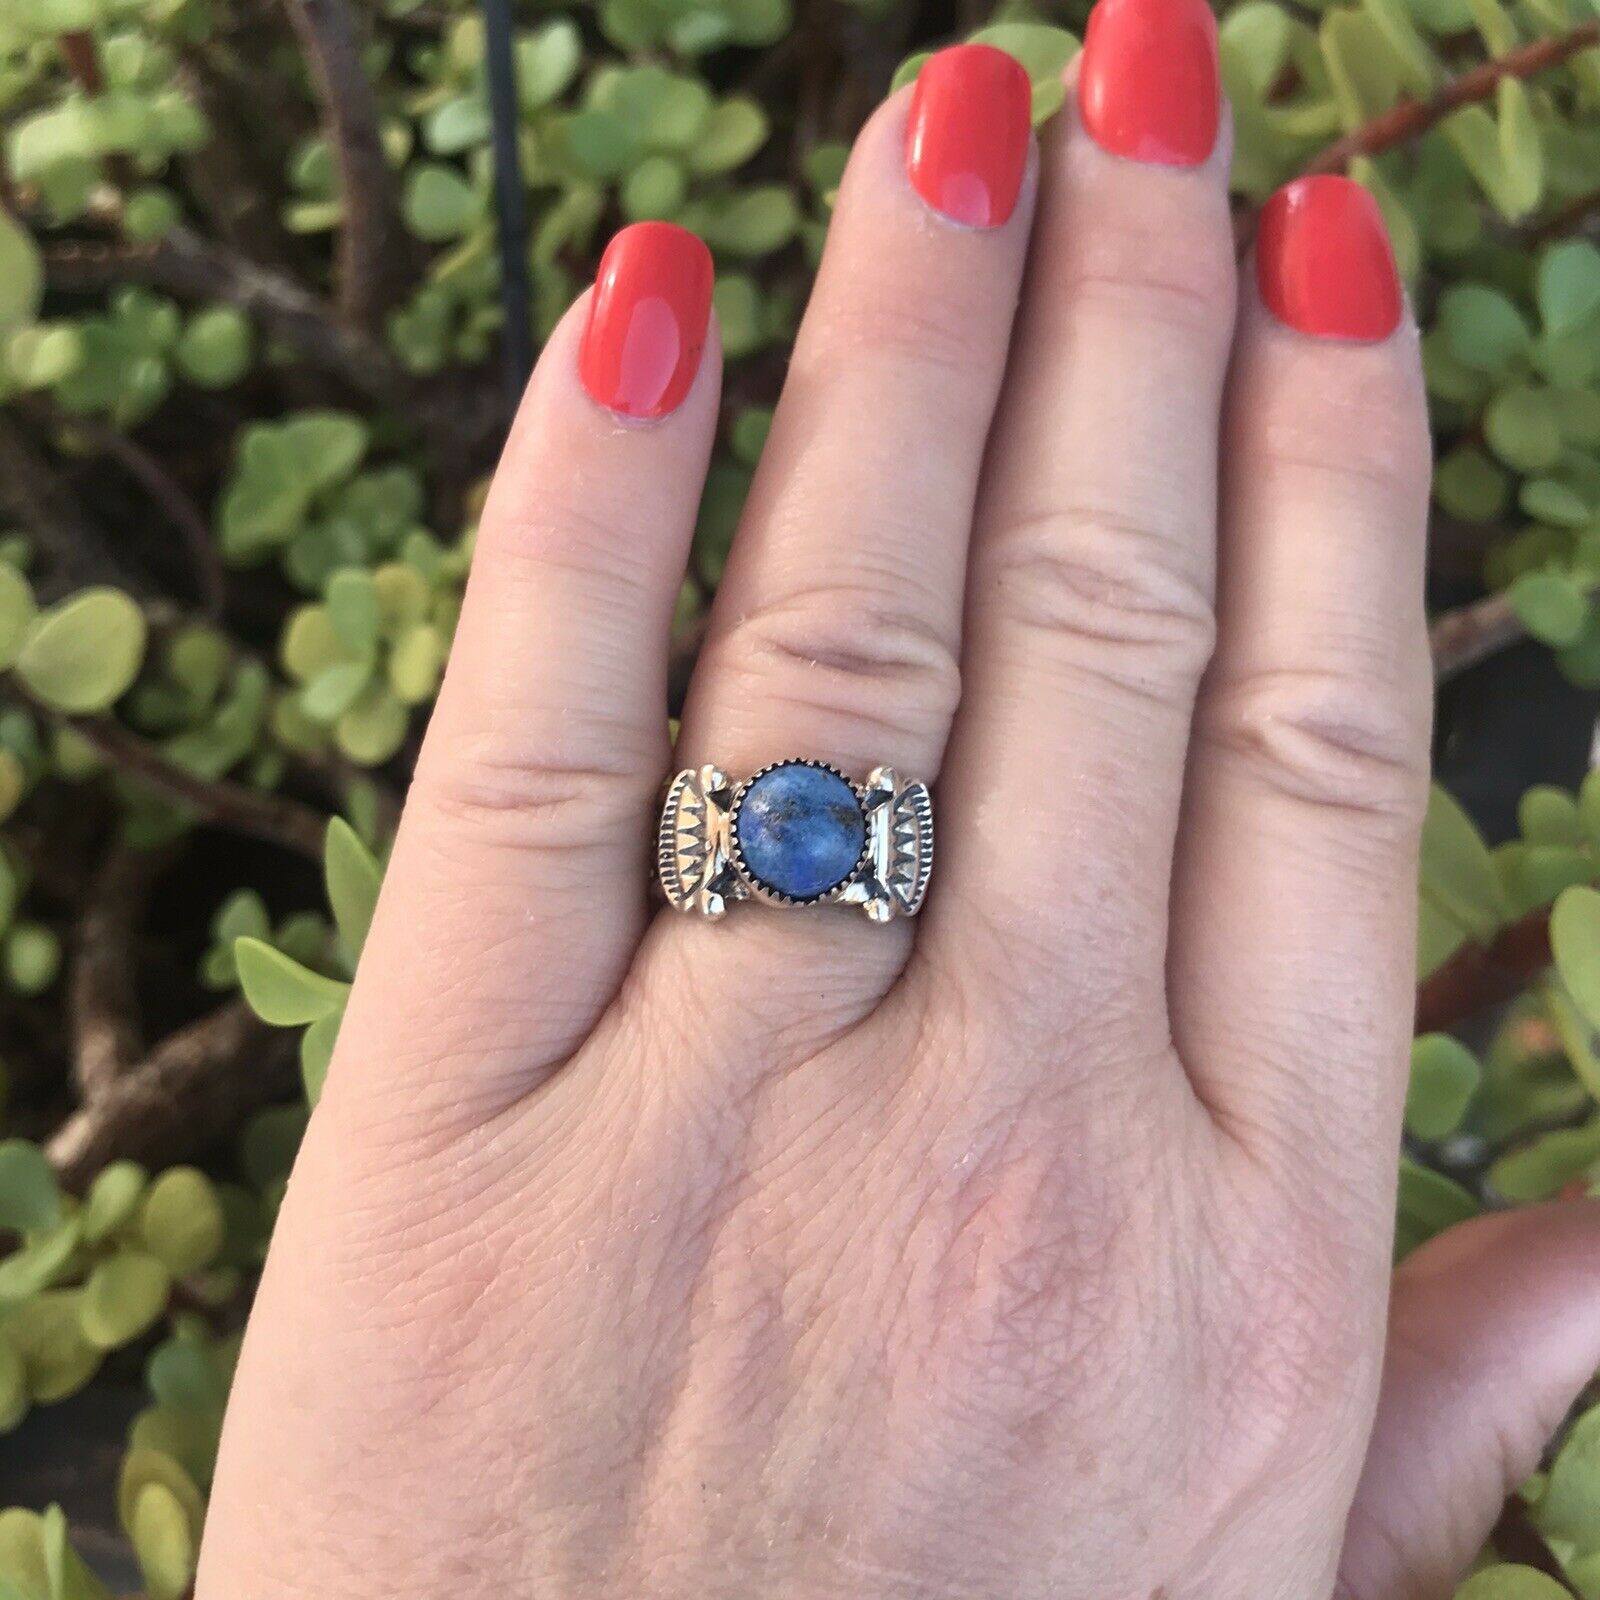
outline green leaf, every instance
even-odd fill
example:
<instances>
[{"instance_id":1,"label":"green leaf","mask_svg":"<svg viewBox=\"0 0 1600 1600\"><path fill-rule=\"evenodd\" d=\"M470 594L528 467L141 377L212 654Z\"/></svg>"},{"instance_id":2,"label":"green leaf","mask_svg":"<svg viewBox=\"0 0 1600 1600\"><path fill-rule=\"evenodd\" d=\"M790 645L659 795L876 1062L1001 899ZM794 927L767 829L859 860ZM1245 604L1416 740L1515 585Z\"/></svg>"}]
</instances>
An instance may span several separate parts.
<instances>
[{"instance_id":1,"label":"green leaf","mask_svg":"<svg viewBox=\"0 0 1600 1600\"><path fill-rule=\"evenodd\" d=\"M300 695L300 705L305 715L317 722L330 724L336 722L356 702L371 680L374 663L369 659L332 665L317 674Z\"/></svg>"},{"instance_id":2,"label":"green leaf","mask_svg":"<svg viewBox=\"0 0 1600 1600\"><path fill-rule=\"evenodd\" d=\"M1563 983L1574 1002L1592 1027L1600 1027L1600 892L1588 887L1574 885L1557 899L1551 915L1550 934L1553 957Z\"/></svg>"},{"instance_id":3,"label":"green leaf","mask_svg":"<svg viewBox=\"0 0 1600 1600\"><path fill-rule=\"evenodd\" d=\"M624 214L631 220L656 220L672 217L683 204L687 194L687 180L684 168L678 159L668 156L657 155L645 158L625 179L621 193L621 203Z\"/></svg>"},{"instance_id":4,"label":"green leaf","mask_svg":"<svg viewBox=\"0 0 1600 1600\"><path fill-rule=\"evenodd\" d=\"M518 37L516 48L518 71L518 97L524 111L536 111L554 102L572 82L582 63L582 41L576 23L564 17L554 20L535 32Z\"/></svg>"},{"instance_id":5,"label":"green leaf","mask_svg":"<svg viewBox=\"0 0 1600 1600\"><path fill-rule=\"evenodd\" d=\"M30 1395L35 1402L53 1403L81 1390L99 1369L103 1354L88 1343L81 1330L78 1291L54 1289L38 1294L14 1310L5 1326L23 1361Z\"/></svg>"},{"instance_id":6,"label":"green leaf","mask_svg":"<svg viewBox=\"0 0 1600 1600\"><path fill-rule=\"evenodd\" d=\"M1544 159L1542 139L1526 86L1517 78L1507 76L1499 82L1497 94L1498 130L1507 203L1504 208L1508 217L1515 219L1530 214L1538 205L1544 188Z\"/></svg>"},{"instance_id":7,"label":"green leaf","mask_svg":"<svg viewBox=\"0 0 1600 1600\"><path fill-rule=\"evenodd\" d=\"M1583 825L1576 799L1566 791L1552 785L1533 785L1524 793L1519 803L1518 813L1519 827L1524 838L1533 844L1580 846L1585 838Z\"/></svg>"},{"instance_id":8,"label":"green leaf","mask_svg":"<svg viewBox=\"0 0 1600 1600\"><path fill-rule=\"evenodd\" d=\"M1548 644L1562 646L1575 642L1584 628L1589 612L1588 595L1563 572L1554 567L1523 574L1514 581L1507 593L1513 608L1531 635Z\"/></svg>"},{"instance_id":9,"label":"green leaf","mask_svg":"<svg viewBox=\"0 0 1600 1600\"><path fill-rule=\"evenodd\" d=\"M235 943L235 955L242 990L253 1011L265 1021L276 1026L299 1026L316 1021L342 1008L350 986L311 971L273 947L257 939L243 938Z\"/></svg>"},{"instance_id":10,"label":"green leaf","mask_svg":"<svg viewBox=\"0 0 1600 1600\"><path fill-rule=\"evenodd\" d=\"M336 736L340 749L353 761L363 766L377 766L391 759L398 751L404 740L407 728L406 709L384 685L374 684L340 718L336 726Z\"/></svg>"},{"instance_id":11,"label":"green leaf","mask_svg":"<svg viewBox=\"0 0 1600 1600\"><path fill-rule=\"evenodd\" d=\"M1576 1421L1555 1457L1535 1513L1535 1522L1547 1539L1567 1542L1586 1552L1600 1551L1600 1408L1591 1408Z\"/></svg>"},{"instance_id":12,"label":"green leaf","mask_svg":"<svg viewBox=\"0 0 1600 1600\"><path fill-rule=\"evenodd\" d=\"M187 1592L194 1575L196 1551L196 1534L178 1497L161 1482L149 1482L138 1492L133 1509L130 1538L152 1600L180 1600Z\"/></svg>"},{"instance_id":13,"label":"green leaf","mask_svg":"<svg viewBox=\"0 0 1600 1600\"><path fill-rule=\"evenodd\" d=\"M1410 1078L1405 1113L1406 1127L1417 1139L1441 1140L1457 1128L1480 1081L1481 1069L1474 1054L1449 1035L1434 1032L1418 1037L1412 1045Z\"/></svg>"},{"instance_id":14,"label":"green leaf","mask_svg":"<svg viewBox=\"0 0 1600 1600\"><path fill-rule=\"evenodd\" d=\"M781 248L793 238L800 222L798 205L792 191L784 185L762 185L747 189L706 219L705 240L714 248L741 257L760 257Z\"/></svg>"},{"instance_id":15,"label":"green leaf","mask_svg":"<svg viewBox=\"0 0 1600 1600\"><path fill-rule=\"evenodd\" d=\"M8 1338L0 1333L0 1435L12 1431L28 1412L29 1404L25 1367L20 1356Z\"/></svg>"},{"instance_id":16,"label":"green leaf","mask_svg":"<svg viewBox=\"0 0 1600 1600\"><path fill-rule=\"evenodd\" d=\"M1584 1174L1600 1156L1600 1117L1578 1128L1564 1129L1540 1136L1495 1160L1487 1175L1492 1187L1508 1201L1524 1203L1547 1199Z\"/></svg>"},{"instance_id":17,"label":"green leaf","mask_svg":"<svg viewBox=\"0 0 1600 1600\"><path fill-rule=\"evenodd\" d=\"M378 593L372 574L363 568L347 568L334 573L327 584L326 603L334 635L347 652L364 657L377 646L380 630L380 607Z\"/></svg>"},{"instance_id":18,"label":"green leaf","mask_svg":"<svg viewBox=\"0 0 1600 1600\"><path fill-rule=\"evenodd\" d=\"M148 1184L148 1174L142 1166L130 1160L119 1160L111 1163L97 1174L86 1195L81 1216L82 1231L86 1243L100 1243L129 1224L135 1215Z\"/></svg>"},{"instance_id":19,"label":"green leaf","mask_svg":"<svg viewBox=\"0 0 1600 1600\"><path fill-rule=\"evenodd\" d=\"M1451 354L1467 368L1497 377L1526 355L1532 341L1532 332L1516 306L1499 291L1476 284L1454 286L1442 295L1439 307L1439 325Z\"/></svg>"},{"instance_id":20,"label":"green leaf","mask_svg":"<svg viewBox=\"0 0 1600 1600\"><path fill-rule=\"evenodd\" d=\"M1476 828L1457 803L1438 785L1432 787L1422 835L1421 856L1421 890L1425 905L1435 910L1463 937L1487 944L1503 921L1504 903L1493 859Z\"/></svg>"},{"instance_id":21,"label":"green leaf","mask_svg":"<svg viewBox=\"0 0 1600 1600\"><path fill-rule=\"evenodd\" d=\"M344 818L334 817L328 824L324 861L326 890L345 954L353 965L364 944L377 901L383 874L375 858Z\"/></svg>"},{"instance_id":22,"label":"green leaf","mask_svg":"<svg viewBox=\"0 0 1600 1600\"><path fill-rule=\"evenodd\" d=\"M768 118L759 103L750 97L738 96L725 100L715 107L687 154L688 166L692 172L703 175L720 174L734 170L750 159L766 141L769 131Z\"/></svg>"},{"instance_id":23,"label":"green leaf","mask_svg":"<svg viewBox=\"0 0 1600 1600\"><path fill-rule=\"evenodd\" d=\"M249 369L253 353L252 326L242 313L227 305L203 309L189 319L176 350L177 365L190 382L207 389L225 388L239 381Z\"/></svg>"},{"instance_id":24,"label":"green leaf","mask_svg":"<svg viewBox=\"0 0 1600 1600\"><path fill-rule=\"evenodd\" d=\"M139 1233L146 1247L174 1278L181 1278L211 1265L221 1247L225 1233L225 1216L211 1180L196 1168L179 1166L167 1170L154 1180L144 1198L139 1213Z\"/></svg>"},{"instance_id":25,"label":"green leaf","mask_svg":"<svg viewBox=\"0 0 1600 1600\"><path fill-rule=\"evenodd\" d=\"M1394 57L1385 46L1384 36L1370 16L1356 10L1336 9L1324 15L1319 36L1331 88L1345 129L1353 129L1388 110L1399 97L1401 84Z\"/></svg>"},{"instance_id":26,"label":"green leaf","mask_svg":"<svg viewBox=\"0 0 1600 1600\"><path fill-rule=\"evenodd\" d=\"M124 1529L131 1534L138 1498L149 1484L159 1484L172 1494L182 1508L193 1529L198 1532L204 1520L204 1500L193 1478L175 1458L160 1451L144 1447L135 1447L124 1456L119 1474L117 1502L118 1518ZM187 1350L202 1362L206 1359L203 1351L187 1341L172 1340L162 1350Z\"/></svg>"},{"instance_id":27,"label":"green leaf","mask_svg":"<svg viewBox=\"0 0 1600 1600\"><path fill-rule=\"evenodd\" d=\"M396 699L403 705L419 705L433 699L437 691L448 648L443 634L432 623L421 623L408 629L395 640L388 666L389 685Z\"/></svg>"},{"instance_id":28,"label":"green leaf","mask_svg":"<svg viewBox=\"0 0 1600 1600\"><path fill-rule=\"evenodd\" d=\"M53 1169L37 1145L18 1137L0 1142L0 1227L23 1232L35 1232L54 1227L62 1218L61 1197Z\"/></svg>"},{"instance_id":29,"label":"green leaf","mask_svg":"<svg viewBox=\"0 0 1600 1600\"><path fill-rule=\"evenodd\" d=\"M482 220L485 213L485 200L455 168L437 163L418 163L408 174L403 197L403 210L408 225L415 236L431 242L457 239L470 231Z\"/></svg>"},{"instance_id":30,"label":"green leaf","mask_svg":"<svg viewBox=\"0 0 1600 1600\"><path fill-rule=\"evenodd\" d=\"M1366 12L1381 35L1404 88L1414 98L1424 99L1432 93L1440 72L1438 61L1414 24L1412 14L1405 0L1361 0Z\"/></svg>"},{"instance_id":31,"label":"green leaf","mask_svg":"<svg viewBox=\"0 0 1600 1600\"><path fill-rule=\"evenodd\" d=\"M1492 523L1503 514L1509 495L1509 480L1506 473L1481 450L1473 446L1463 446L1455 449L1439 463L1434 479L1434 493L1439 505L1451 515L1468 522Z\"/></svg>"},{"instance_id":32,"label":"green leaf","mask_svg":"<svg viewBox=\"0 0 1600 1600\"><path fill-rule=\"evenodd\" d=\"M1570 1592L1560 1584L1535 1569L1519 1565L1507 1565L1488 1568L1472 1577L1456 1591L1455 1600L1571 1600Z\"/></svg>"},{"instance_id":33,"label":"green leaf","mask_svg":"<svg viewBox=\"0 0 1600 1600\"><path fill-rule=\"evenodd\" d=\"M302 1082L308 1105L314 1108L320 1099L343 1017L343 1010L308 1025L302 1035L300 1043L300 1059Z\"/></svg>"},{"instance_id":34,"label":"green leaf","mask_svg":"<svg viewBox=\"0 0 1600 1600\"><path fill-rule=\"evenodd\" d=\"M42 302L44 281L42 259L31 234L5 208L0 208L0 337L36 320Z\"/></svg>"},{"instance_id":35,"label":"green leaf","mask_svg":"<svg viewBox=\"0 0 1600 1600\"><path fill-rule=\"evenodd\" d=\"M99 1263L84 1284L79 1320L88 1343L107 1351L133 1342L155 1324L166 1309L172 1281L164 1264L153 1255L137 1250L123 1250Z\"/></svg>"},{"instance_id":36,"label":"green leaf","mask_svg":"<svg viewBox=\"0 0 1600 1600\"><path fill-rule=\"evenodd\" d=\"M1501 390L1490 403L1484 419L1485 435L1496 455L1509 466L1522 473L1536 473L1551 467L1560 457L1562 446L1560 413L1544 387L1524 383L1511 385Z\"/></svg>"},{"instance_id":37,"label":"green leaf","mask_svg":"<svg viewBox=\"0 0 1600 1600\"><path fill-rule=\"evenodd\" d=\"M1394 1255L1397 1262L1446 1229L1478 1215L1481 1209L1473 1196L1458 1184L1406 1157L1400 1162L1396 1234Z\"/></svg>"},{"instance_id":38,"label":"green leaf","mask_svg":"<svg viewBox=\"0 0 1600 1600\"><path fill-rule=\"evenodd\" d=\"M146 641L146 626L140 609L126 594L111 588L89 588L41 614L27 635L15 663L15 670L32 693L52 708L70 713L89 713L107 710L131 687L142 665Z\"/></svg>"},{"instance_id":39,"label":"green leaf","mask_svg":"<svg viewBox=\"0 0 1600 1600\"><path fill-rule=\"evenodd\" d=\"M1546 333L1559 337L1571 333L1600 312L1600 250L1586 240L1570 240L1552 247L1540 258L1536 278L1536 298Z\"/></svg>"}]
</instances>

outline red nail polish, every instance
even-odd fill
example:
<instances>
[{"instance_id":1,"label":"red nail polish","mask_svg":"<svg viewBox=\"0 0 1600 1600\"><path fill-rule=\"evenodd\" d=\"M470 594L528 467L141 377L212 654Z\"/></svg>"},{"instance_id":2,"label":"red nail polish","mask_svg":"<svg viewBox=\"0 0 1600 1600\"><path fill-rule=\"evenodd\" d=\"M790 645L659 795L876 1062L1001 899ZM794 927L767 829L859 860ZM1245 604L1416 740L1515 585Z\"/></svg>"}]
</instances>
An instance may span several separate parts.
<instances>
[{"instance_id":1,"label":"red nail polish","mask_svg":"<svg viewBox=\"0 0 1600 1600\"><path fill-rule=\"evenodd\" d=\"M1220 85L1216 21L1205 0L1099 0L1088 21L1078 81L1080 112L1084 125L1099 145L1116 155L1151 164L1184 167L1205 163L1215 146L1220 118Z\"/></svg>"},{"instance_id":2,"label":"red nail polish","mask_svg":"<svg viewBox=\"0 0 1600 1600\"><path fill-rule=\"evenodd\" d=\"M709 318L714 275L710 253L698 236L665 222L642 222L626 227L613 237L600 262L579 355L580 378L590 395L604 407L631 417L652 418L668 414L683 401L698 371Z\"/></svg>"},{"instance_id":3,"label":"red nail polish","mask_svg":"<svg viewBox=\"0 0 1600 1600\"><path fill-rule=\"evenodd\" d=\"M1295 181L1275 193L1262 212L1257 241L1257 279L1263 301L1276 317L1298 331L1323 338L1379 342L1394 332L1403 314L1402 291L1385 223L1374 196L1360 184L1338 176L1317 176Z\"/></svg>"},{"instance_id":4,"label":"red nail polish","mask_svg":"<svg viewBox=\"0 0 1600 1600\"><path fill-rule=\"evenodd\" d=\"M967 44L941 50L925 63L918 77L907 124L906 167L913 186L927 203L949 218L974 228L1002 226L1012 215L1027 164L1031 125L1031 83L1024 69L1012 56L989 45Z\"/></svg>"}]
</instances>

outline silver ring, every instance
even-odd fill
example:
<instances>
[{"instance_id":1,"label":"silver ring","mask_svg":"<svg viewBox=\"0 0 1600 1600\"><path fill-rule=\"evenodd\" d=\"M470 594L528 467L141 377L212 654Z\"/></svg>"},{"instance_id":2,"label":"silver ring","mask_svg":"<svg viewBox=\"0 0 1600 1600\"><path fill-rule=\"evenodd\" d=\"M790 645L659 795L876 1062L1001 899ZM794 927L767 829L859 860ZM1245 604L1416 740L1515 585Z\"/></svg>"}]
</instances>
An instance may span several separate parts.
<instances>
[{"instance_id":1,"label":"silver ring","mask_svg":"<svg viewBox=\"0 0 1600 1600\"><path fill-rule=\"evenodd\" d=\"M774 763L738 782L711 765L679 771L667 784L658 827L657 878L667 901L678 910L717 919L733 901L749 899L787 907L832 903L856 905L875 923L917 914L925 896L933 864L933 808L927 784L902 780L891 767L877 767L858 785L831 764L794 758Z\"/></svg>"}]
</instances>

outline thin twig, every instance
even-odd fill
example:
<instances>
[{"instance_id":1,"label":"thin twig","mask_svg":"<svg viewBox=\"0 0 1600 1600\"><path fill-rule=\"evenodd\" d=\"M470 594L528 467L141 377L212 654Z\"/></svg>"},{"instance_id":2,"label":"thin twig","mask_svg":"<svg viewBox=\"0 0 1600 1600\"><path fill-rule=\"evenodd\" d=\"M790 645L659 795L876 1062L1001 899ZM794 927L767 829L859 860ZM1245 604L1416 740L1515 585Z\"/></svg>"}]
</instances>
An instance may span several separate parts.
<instances>
[{"instance_id":1,"label":"thin twig","mask_svg":"<svg viewBox=\"0 0 1600 1600\"><path fill-rule=\"evenodd\" d=\"M226 779L205 779L174 764L155 746L106 715L65 715L30 699L28 704L67 727L120 773L147 785L207 823L266 840L320 864L327 818L317 811L289 797L252 788Z\"/></svg>"},{"instance_id":2,"label":"thin twig","mask_svg":"<svg viewBox=\"0 0 1600 1600\"><path fill-rule=\"evenodd\" d=\"M106 1091L144 1052L133 961L138 932L149 889L171 858L170 852L113 844L107 852L90 887L77 931L67 1007L72 1031L73 1073L82 1100L93 1100Z\"/></svg>"},{"instance_id":3,"label":"thin twig","mask_svg":"<svg viewBox=\"0 0 1600 1600\"><path fill-rule=\"evenodd\" d=\"M222 245L204 240L179 224L154 243L73 243L48 247L43 252L47 273L53 285L66 290L97 289L129 282L149 283L184 297L224 301L254 317L266 331L294 347L308 365L332 375L371 400L404 410L414 401L414 384L386 348L363 332L341 322L328 305L289 278L250 261Z\"/></svg>"},{"instance_id":4,"label":"thin twig","mask_svg":"<svg viewBox=\"0 0 1600 1600\"><path fill-rule=\"evenodd\" d=\"M282 1096L293 1082L294 1034L264 1026L239 997L169 1035L149 1055L70 1116L47 1142L46 1152L65 1186L78 1191L111 1160L129 1158L155 1164L181 1157L234 1130L243 1115Z\"/></svg>"},{"instance_id":5,"label":"thin twig","mask_svg":"<svg viewBox=\"0 0 1600 1600\"><path fill-rule=\"evenodd\" d=\"M1525 626L1512 606L1507 594L1502 591L1439 615L1430 625L1429 640L1436 682L1442 684L1525 636Z\"/></svg>"},{"instance_id":6,"label":"thin twig","mask_svg":"<svg viewBox=\"0 0 1600 1600\"><path fill-rule=\"evenodd\" d=\"M16 517L50 569L50 580L64 589L109 581L138 595L150 594L150 584L143 574L133 569L86 512L67 483L24 433L6 418L0 415L0 504Z\"/></svg>"},{"instance_id":7,"label":"thin twig","mask_svg":"<svg viewBox=\"0 0 1600 1600\"><path fill-rule=\"evenodd\" d=\"M51 412L51 422L78 433L118 463L138 483L184 540L203 616L212 622L221 614L225 600L226 576L219 547L208 521L189 494L152 453L123 432L93 417L67 417Z\"/></svg>"},{"instance_id":8,"label":"thin twig","mask_svg":"<svg viewBox=\"0 0 1600 1600\"><path fill-rule=\"evenodd\" d=\"M362 60L362 37L357 15L344 0L285 0L289 17L310 65L339 172L342 220L338 265L339 301L342 317L367 332L377 331L385 314L397 303L411 275L412 240L401 222L398 181L383 149L376 96Z\"/></svg>"},{"instance_id":9,"label":"thin twig","mask_svg":"<svg viewBox=\"0 0 1600 1600\"><path fill-rule=\"evenodd\" d=\"M1450 1030L1474 1016L1521 993L1535 977L1548 968L1552 960L1549 929L1551 907L1540 907L1502 928L1489 945L1468 941L1417 987L1415 1027L1418 1033Z\"/></svg>"},{"instance_id":10,"label":"thin twig","mask_svg":"<svg viewBox=\"0 0 1600 1600\"><path fill-rule=\"evenodd\" d=\"M1558 36L1537 40L1483 64L1445 83L1426 100L1407 99L1326 147L1302 171L1302 176L1342 172L1354 158L1376 156L1422 136L1454 112L1494 96L1502 80L1527 79L1559 66L1576 54L1600 44L1600 22L1586 22Z\"/></svg>"}]
</instances>

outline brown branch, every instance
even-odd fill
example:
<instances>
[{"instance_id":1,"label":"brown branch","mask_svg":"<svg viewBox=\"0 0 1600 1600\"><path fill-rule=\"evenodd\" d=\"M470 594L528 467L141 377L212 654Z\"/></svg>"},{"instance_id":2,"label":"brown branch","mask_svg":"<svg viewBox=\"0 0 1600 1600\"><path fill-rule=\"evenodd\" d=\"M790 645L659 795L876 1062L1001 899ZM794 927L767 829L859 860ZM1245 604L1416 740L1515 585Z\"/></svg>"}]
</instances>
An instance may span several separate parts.
<instances>
[{"instance_id":1,"label":"brown branch","mask_svg":"<svg viewBox=\"0 0 1600 1600\"><path fill-rule=\"evenodd\" d=\"M93 35L86 30L64 32L58 36L58 42L72 76L88 94L95 95L103 93L104 85Z\"/></svg>"},{"instance_id":2,"label":"brown branch","mask_svg":"<svg viewBox=\"0 0 1600 1600\"><path fill-rule=\"evenodd\" d=\"M266 331L292 346L309 365L335 377L371 400L404 410L414 401L414 384L384 346L362 332L341 322L324 302L289 279L252 262L221 245L206 241L181 225L171 228L159 241L144 244L76 243L47 248L43 253L47 272L54 286L70 291L96 289L129 282L147 283L184 297L225 301L255 318Z\"/></svg>"},{"instance_id":3,"label":"brown branch","mask_svg":"<svg viewBox=\"0 0 1600 1600\"><path fill-rule=\"evenodd\" d=\"M1551 907L1544 906L1503 927L1488 946L1474 942L1464 944L1417 988L1415 1027L1418 1033L1449 1030L1494 1005L1512 999L1552 963L1549 927Z\"/></svg>"},{"instance_id":4,"label":"brown branch","mask_svg":"<svg viewBox=\"0 0 1600 1600\"><path fill-rule=\"evenodd\" d=\"M109 717L84 716L62 718L87 744L124 774L138 779L210 823L261 838L321 864L327 818L293 799L226 780L201 778L170 762L158 749Z\"/></svg>"},{"instance_id":5,"label":"brown branch","mask_svg":"<svg viewBox=\"0 0 1600 1600\"><path fill-rule=\"evenodd\" d=\"M1525 636L1526 630L1504 591L1441 614L1429 626L1429 640L1436 682L1442 684Z\"/></svg>"},{"instance_id":6,"label":"brown branch","mask_svg":"<svg viewBox=\"0 0 1600 1600\"><path fill-rule=\"evenodd\" d=\"M1544 219L1522 231L1520 238L1531 248L1577 233L1593 216L1600 212L1600 188L1579 195L1557 209Z\"/></svg>"},{"instance_id":7,"label":"brown branch","mask_svg":"<svg viewBox=\"0 0 1600 1600\"><path fill-rule=\"evenodd\" d=\"M188 1155L232 1131L242 1116L280 1097L294 1083L295 1035L261 1024L240 997L169 1035L142 1061L107 1086L104 1092L71 1115L48 1141L46 1151L64 1185L78 1191L112 1159L131 1158L155 1165Z\"/></svg>"},{"instance_id":8,"label":"brown branch","mask_svg":"<svg viewBox=\"0 0 1600 1600\"><path fill-rule=\"evenodd\" d=\"M1407 99L1326 147L1302 170L1302 175L1339 173L1358 157L1374 157L1417 138L1431 130L1452 113L1493 96L1502 80L1526 79L1555 68L1582 51L1600 45L1600 22L1587 22L1554 37L1536 40L1450 80L1425 100Z\"/></svg>"},{"instance_id":9,"label":"brown branch","mask_svg":"<svg viewBox=\"0 0 1600 1600\"><path fill-rule=\"evenodd\" d=\"M356 327L376 332L385 314L399 301L412 275L413 243L401 220L398 181L383 148L376 96L362 60L362 35L357 16L345 0L285 0L290 20L310 65L339 171L342 217L338 266L340 311Z\"/></svg>"},{"instance_id":10,"label":"brown branch","mask_svg":"<svg viewBox=\"0 0 1600 1600\"><path fill-rule=\"evenodd\" d=\"M68 1000L72 1039L74 1077L82 1100L91 1101L105 1092L144 1052L133 963L138 931L149 890L171 857L169 852L114 845L107 852L91 886L77 931Z\"/></svg>"},{"instance_id":11,"label":"brown branch","mask_svg":"<svg viewBox=\"0 0 1600 1600\"><path fill-rule=\"evenodd\" d=\"M21 429L0 415L0 503L16 518L43 558L51 581L64 589L109 581L142 596L151 592L149 582L129 566L96 523L88 515L69 486Z\"/></svg>"},{"instance_id":12,"label":"brown branch","mask_svg":"<svg viewBox=\"0 0 1600 1600\"><path fill-rule=\"evenodd\" d=\"M174 764L155 746L107 716L61 714L30 700L35 709L73 730L92 749L123 775L138 780L208 823L263 839L319 863L322 859L327 817L292 798L256 789L225 779L204 779Z\"/></svg>"},{"instance_id":13,"label":"brown branch","mask_svg":"<svg viewBox=\"0 0 1600 1600\"><path fill-rule=\"evenodd\" d=\"M51 411L48 416L52 424L77 433L118 463L136 481L184 540L204 618L214 621L224 608L226 576L219 547L208 521L189 494L153 454L123 432L93 417L66 417Z\"/></svg>"}]
</instances>

